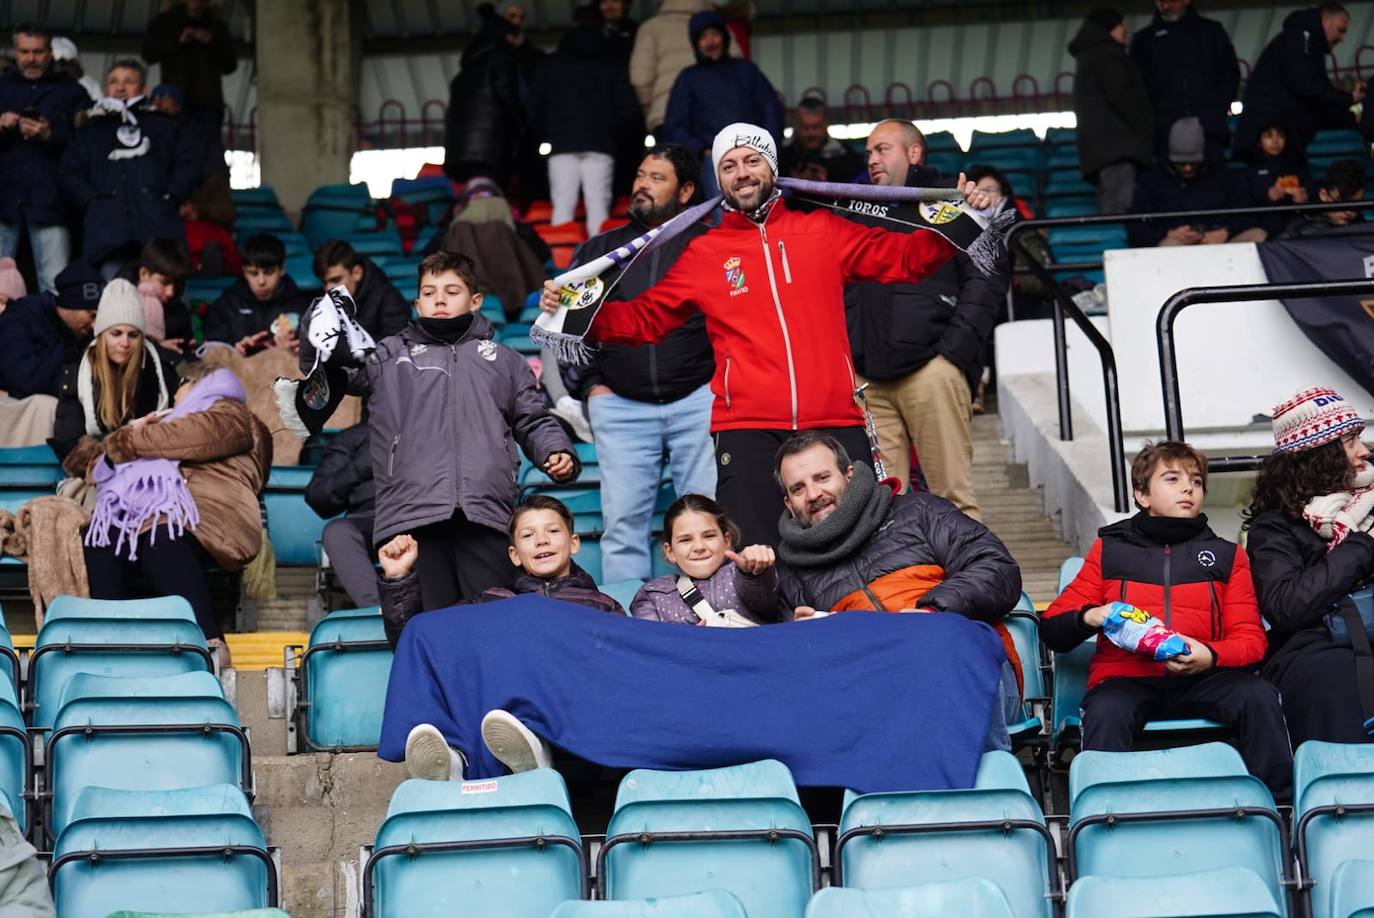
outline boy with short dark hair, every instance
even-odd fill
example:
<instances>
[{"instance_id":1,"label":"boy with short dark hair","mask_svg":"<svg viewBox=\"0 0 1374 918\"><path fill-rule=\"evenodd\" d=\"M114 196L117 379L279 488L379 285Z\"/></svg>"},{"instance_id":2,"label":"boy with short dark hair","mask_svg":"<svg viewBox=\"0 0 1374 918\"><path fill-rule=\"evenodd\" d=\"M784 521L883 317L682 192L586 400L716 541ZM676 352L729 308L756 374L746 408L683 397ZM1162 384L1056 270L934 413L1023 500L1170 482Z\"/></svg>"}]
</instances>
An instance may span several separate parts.
<instances>
[{"instance_id":1,"label":"boy with short dark hair","mask_svg":"<svg viewBox=\"0 0 1374 918\"><path fill-rule=\"evenodd\" d=\"M401 293L371 259L359 254L346 242L339 240L329 240L318 248L314 255L313 270L326 290L341 286L346 288L356 307L355 320L376 340L398 333L410 319L410 305Z\"/></svg>"},{"instance_id":2,"label":"boy with short dark hair","mask_svg":"<svg viewBox=\"0 0 1374 918\"><path fill-rule=\"evenodd\" d=\"M1077 577L1047 609L1039 627L1042 639L1051 650L1065 654L1096 635L1097 646L1088 669L1088 690L1082 702L1084 750L1130 751L1135 734L1151 719L1208 718L1230 726L1239 733L1239 748L1251 773L1265 782L1280 803L1292 801L1292 757L1277 690L1253 672L1268 648L1245 549L1212 533L1201 510L1206 488L1207 458L1186 443L1167 441L1146 446L1132 463L1131 476L1138 514L1101 529ZM1183 638L1188 650L1162 662L1119 648L1101 634L1102 625L1118 600L1152 614Z\"/></svg>"},{"instance_id":3,"label":"boy with short dark hair","mask_svg":"<svg viewBox=\"0 0 1374 918\"><path fill-rule=\"evenodd\" d=\"M1356 159L1349 158L1336 161L1329 167L1324 178L1316 185L1315 194L1316 200L1322 203L1349 202L1363 201L1366 193L1367 175L1364 165ZM1298 217L1280 234L1279 239L1288 239L1327 235L1350 224L1363 221L1362 210L1340 210L1316 212Z\"/></svg>"},{"instance_id":4,"label":"boy with short dark hair","mask_svg":"<svg viewBox=\"0 0 1374 918\"><path fill-rule=\"evenodd\" d=\"M190 275L192 267L181 243L173 238L150 239L143 247L137 261L130 272L133 276L129 278L141 290L156 298L162 306L164 321L164 337L159 344L181 354L187 345L193 343L193 331L190 310L182 297L186 278Z\"/></svg>"},{"instance_id":5,"label":"boy with short dark hair","mask_svg":"<svg viewBox=\"0 0 1374 918\"><path fill-rule=\"evenodd\" d=\"M242 355L247 356L273 346L299 347L299 318L309 305L309 298L285 272L285 245L271 234L256 234L247 238L239 249L245 276L229 288L210 306L205 315L204 328L206 341L217 341L231 345Z\"/></svg>"}]
</instances>

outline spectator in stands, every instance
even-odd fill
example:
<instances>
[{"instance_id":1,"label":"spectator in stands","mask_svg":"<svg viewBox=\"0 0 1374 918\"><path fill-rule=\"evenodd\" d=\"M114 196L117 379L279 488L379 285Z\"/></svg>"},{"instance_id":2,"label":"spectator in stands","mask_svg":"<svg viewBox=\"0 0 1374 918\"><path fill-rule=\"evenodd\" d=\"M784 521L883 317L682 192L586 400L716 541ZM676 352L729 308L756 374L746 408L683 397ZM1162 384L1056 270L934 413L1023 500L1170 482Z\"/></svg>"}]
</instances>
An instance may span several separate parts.
<instances>
[{"instance_id":1,"label":"spectator in stands","mask_svg":"<svg viewBox=\"0 0 1374 918\"><path fill-rule=\"evenodd\" d=\"M39 290L50 293L56 290L55 279L71 258L68 217L59 186L59 163L75 128L75 117L91 104L86 91L64 71L53 66L50 31L34 23L22 23L13 30L15 64L0 75L0 257L14 257L18 252L21 233L27 233L34 259Z\"/></svg>"},{"instance_id":2,"label":"spectator in stands","mask_svg":"<svg viewBox=\"0 0 1374 918\"><path fill-rule=\"evenodd\" d=\"M615 166L612 187L614 196L619 196L630 192L639 163L644 153L646 131L643 116L635 93L630 83L629 64L640 23L628 15L630 0L598 0L595 16L608 47L610 56L616 63L614 87L602 86L602 93L610 92L613 98L628 98L630 103L615 131L616 147L614 154Z\"/></svg>"},{"instance_id":3,"label":"spectator in stands","mask_svg":"<svg viewBox=\"0 0 1374 918\"><path fill-rule=\"evenodd\" d=\"M79 360L91 335L104 283L99 273L83 262L70 263L57 277L57 294L42 292L9 302L0 317L0 386L12 399L21 399L35 394L58 395L60 374L63 366Z\"/></svg>"},{"instance_id":4,"label":"spectator in stands","mask_svg":"<svg viewBox=\"0 0 1374 918\"><path fill-rule=\"evenodd\" d=\"M840 140L830 136L828 120L824 99L814 96L805 96L795 108L793 135L783 143L780 152L780 167L784 175L822 181L851 182L864 170L863 157Z\"/></svg>"},{"instance_id":5,"label":"spectator in stands","mask_svg":"<svg viewBox=\"0 0 1374 918\"><path fill-rule=\"evenodd\" d=\"M1103 528L1074 580L1048 608L1039 627L1044 644L1057 653L1068 653L1094 637L1097 645L1088 668L1088 690L1082 701L1082 745L1085 750L1128 752L1147 720L1205 716L1237 731L1240 750L1251 773L1265 782L1279 803L1291 803L1293 762L1278 692L1252 670L1264 658L1267 645L1245 548L1216 536L1201 511L1207 484L1207 458L1189 444L1169 441L1147 445L1132 463L1131 478L1138 513ZM1101 633L1115 602L1127 603L1160 618L1182 637L1188 650L1163 662L1119 648Z\"/></svg>"},{"instance_id":6,"label":"spectator in stands","mask_svg":"<svg viewBox=\"0 0 1374 918\"><path fill-rule=\"evenodd\" d=\"M717 497L740 526L746 544L775 544L777 516L769 510L766 496L774 492L772 455L797 430L823 429L852 447L855 455L872 456L861 412L856 403L847 335L838 305L846 282L915 282L938 270L957 250L935 233L902 234L862 226L825 211L805 213L790 209L776 188L776 147L770 135L757 125L738 124L717 134L712 160L724 192L725 214L718 228L693 241L659 281L631 301L603 303L588 336L593 343L645 344L658 342L701 310L716 356L711 427L717 460ZM989 197L970 183L961 184L966 203L974 209L986 208ZM561 300L557 284L546 282L540 308L555 313ZM767 225L769 246L759 247L760 227Z\"/></svg>"},{"instance_id":7,"label":"spectator in stands","mask_svg":"<svg viewBox=\"0 0 1374 918\"><path fill-rule=\"evenodd\" d=\"M246 407L244 389L231 371L201 363L186 372L169 413L145 416L113 432L103 440L103 455L92 460L86 479L97 484L97 507L86 535L85 559L93 598L128 599L128 575L137 569L157 595L179 595L186 598L222 667L229 665L228 652L213 606L205 571L211 561L226 573L241 570L261 549L263 531L258 498L270 470L272 456L271 435Z\"/></svg>"},{"instance_id":8,"label":"spectator in stands","mask_svg":"<svg viewBox=\"0 0 1374 918\"><path fill-rule=\"evenodd\" d=\"M888 472L904 491L911 476L910 455L914 445L928 489L976 519L980 516L972 482L971 402L981 377L983 348L1003 308L1010 271L989 278L965 255L961 252L917 283L857 283L845 290L846 318L854 366L875 426ZM890 119L877 125L867 139L869 177L873 184L937 187L947 183L937 171L923 164L926 138L911 122ZM887 226L891 223L874 215L844 213L851 219L866 226Z\"/></svg>"},{"instance_id":9,"label":"spectator in stands","mask_svg":"<svg viewBox=\"0 0 1374 918\"><path fill-rule=\"evenodd\" d=\"M504 534L516 496L517 442L534 464L559 483L575 480L581 468L570 440L546 409L528 364L518 353L492 341L493 326L480 312L483 295L477 291L477 265L466 255L440 251L420 262L417 307L419 315L396 335L382 340L363 367L353 372L348 391L367 398L374 474L378 484L374 540L381 544L403 533L414 537L422 552L417 573L425 610L442 608L505 583L509 569ZM302 347L301 368L308 372L314 361L313 347Z\"/></svg>"},{"instance_id":10,"label":"spectator in stands","mask_svg":"<svg viewBox=\"0 0 1374 918\"><path fill-rule=\"evenodd\" d=\"M685 624L737 626L772 623L778 620L778 596L774 549L765 545L741 546L739 529L716 501L701 495L688 493L676 500L665 512L663 554L678 573L656 578L642 585L631 603L630 613L637 618Z\"/></svg>"},{"instance_id":11,"label":"spectator in stands","mask_svg":"<svg viewBox=\"0 0 1374 918\"><path fill-rule=\"evenodd\" d=\"M201 158L203 173L228 172L221 132L225 112L222 79L236 69L237 53L227 24L216 15L208 0L185 0L154 16L145 30L142 57L151 64L161 64L162 81L180 90L185 101L184 116L193 147Z\"/></svg>"},{"instance_id":12,"label":"spectator in stands","mask_svg":"<svg viewBox=\"0 0 1374 918\"><path fill-rule=\"evenodd\" d=\"M1344 596L1367 585L1374 576L1374 543L1369 512L1369 486L1374 483L1374 468L1369 464L1370 450L1360 441L1365 424L1354 408L1331 389L1312 387L1273 409L1274 451L1262 464L1245 521L1260 612L1269 625L1269 655L1261 673L1278 687L1293 748L1311 740L1341 743L1371 742L1364 726L1374 714L1358 689L1361 668L1371 665L1353 650L1348 640L1336 640L1326 623Z\"/></svg>"},{"instance_id":13,"label":"spectator in stands","mask_svg":"<svg viewBox=\"0 0 1374 918\"><path fill-rule=\"evenodd\" d=\"M1276 123L1286 128L1288 149L1298 162L1306 162L1306 149L1320 128L1354 128L1356 123L1350 107L1364 99L1364 82L1356 82L1350 92L1334 86L1327 71L1327 55L1344 39L1351 20L1348 13L1339 3L1331 2L1290 13L1284 21L1282 31L1265 47L1246 82L1243 108L1232 147L1240 158L1248 159L1254 156L1262 129Z\"/></svg>"},{"instance_id":14,"label":"spectator in stands","mask_svg":"<svg viewBox=\"0 0 1374 918\"><path fill-rule=\"evenodd\" d=\"M309 305L310 297L301 291L284 270L285 247L277 237L269 234L255 234L244 241L241 251L245 276L227 289L209 307L204 316L204 340L222 342L234 347L244 357L280 344L298 347L300 317Z\"/></svg>"},{"instance_id":15,"label":"spectator in stands","mask_svg":"<svg viewBox=\"0 0 1374 918\"><path fill-rule=\"evenodd\" d=\"M1287 133L1281 125L1269 125L1260 134L1256 155L1247 169L1236 178L1245 207L1267 207L1275 205L1307 203L1308 197L1308 180L1306 167L1288 154L1286 142ZM1280 214L1260 218L1260 224L1268 236L1275 236L1285 228L1289 219Z\"/></svg>"},{"instance_id":16,"label":"spectator in stands","mask_svg":"<svg viewBox=\"0 0 1374 918\"><path fill-rule=\"evenodd\" d=\"M525 28L527 13L525 4L508 0L499 5L500 17L510 24L514 31L513 41L519 94L522 103L527 103L531 84L546 59L546 52L529 40ZM518 140L514 173L518 180L521 198L528 200L546 199L548 195L547 165L538 149L538 140L528 125L522 123ZM483 20L483 15L479 9L479 22Z\"/></svg>"},{"instance_id":17,"label":"spectator in stands","mask_svg":"<svg viewBox=\"0 0 1374 918\"><path fill-rule=\"evenodd\" d=\"M1019 599L1022 574L1000 540L980 523L941 497L922 491L897 496L862 463L855 463L839 440L818 431L805 431L786 441L776 454L775 475L784 492L784 512L779 523L779 592L783 614L804 620L820 612L840 612L849 610L947 612L990 624L1000 635L1008 657L1002 672L1001 706L993 710L987 744L994 748L1010 749L1006 725L1021 718L1020 665L1004 619Z\"/></svg>"},{"instance_id":18,"label":"spectator in stands","mask_svg":"<svg viewBox=\"0 0 1374 918\"><path fill-rule=\"evenodd\" d=\"M508 587L505 580L467 601L491 602L531 592L574 604L623 614L623 608L612 598L600 592L592 578L573 561L580 548L580 539L574 530L574 517L565 504L551 496L535 494L522 501L512 512L506 531L506 558L518 571ZM417 570L421 553L421 543L406 533L389 539L378 552L383 574L379 582L384 623L389 640L395 645L407 622L429 608L422 600L424 568Z\"/></svg>"},{"instance_id":19,"label":"spectator in stands","mask_svg":"<svg viewBox=\"0 0 1374 918\"><path fill-rule=\"evenodd\" d=\"M1129 29L1119 11L1102 7L1088 14L1068 49L1075 58L1074 109L1077 121L1076 140L1083 177L1097 186L1097 203L1099 214L1130 212L1138 173L1153 162L1153 125L1151 105L1144 82L1125 50Z\"/></svg>"},{"instance_id":20,"label":"spectator in stands","mask_svg":"<svg viewBox=\"0 0 1374 918\"><path fill-rule=\"evenodd\" d=\"M689 31L697 62L682 71L673 85L659 139L680 144L704 154L709 151L716 134L728 125L741 122L759 125L774 138L783 136L783 114L777 91L755 63L729 57L730 34L720 13L708 11L691 16ZM713 168L704 168L702 174L704 194L711 196L719 191Z\"/></svg>"},{"instance_id":21,"label":"spectator in stands","mask_svg":"<svg viewBox=\"0 0 1374 918\"><path fill-rule=\"evenodd\" d=\"M450 83L446 122L444 171L452 180L462 183L475 176L489 177L504 185L510 174L510 163L515 155L525 124L525 106L521 99L519 61L516 49L517 28L506 19L496 15L490 2L476 7L482 26L462 52L460 70Z\"/></svg>"},{"instance_id":22,"label":"spectator in stands","mask_svg":"<svg viewBox=\"0 0 1374 918\"><path fill-rule=\"evenodd\" d=\"M79 59L79 50L76 45L70 38L63 36L52 36L51 41L52 58L56 65L78 83L87 93L90 99L95 100L101 98L104 94L103 88L95 78L87 74Z\"/></svg>"},{"instance_id":23,"label":"spectator in stands","mask_svg":"<svg viewBox=\"0 0 1374 918\"><path fill-rule=\"evenodd\" d=\"M152 295L160 305L163 336L158 342L160 346L179 355L195 344L190 309L183 297L186 278L191 274L191 266L179 239L151 239L144 245L134 270L126 272L126 278L136 281L140 295Z\"/></svg>"},{"instance_id":24,"label":"spectator in stands","mask_svg":"<svg viewBox=\"0 0 1374 918\"><path fill-rule=\"evenodd\" d=\"M115 59L106 74L106 96L68 144L61 166L62 180L68 196L83 213L83 258L99 267L106 278L113 278L126 263L136 258L144 243L153 238L184 238L184 231L177 213L179 205L193 192L201 178L201 166L193 138L182 133L175 121L145 103L146 67L134 58Z\"/></svg>"},{"instance_id":25,"label":"spectator in stands","mask_svg":"<svg viewBox=\"0 0 1374 918\"><path fill-rule=\"evenodd\" d=\"M318 515L329 520L322 531L321 542L333 570L354 605L361 608L380 605L372 552L376 489L369 447L369 426L364 421L341 432L329 442L305 491L305 500Z\"/></svg>"},{"instance_id":26,"label":"spectator in stands","mask_svg":"<svg viewBox=\"0 0 1374 918\"><path fill-rule=\"evenodd\" d=\"M1354 159L1344 159L1333 163L1316 189L1318 200L1323 203L1364 201L1366 195L1367 177L1363 164ZM1327 235L1352 224L1363 222L1362 212L1354 210L1341 210L1312 213L1299 216L1280 234L1279 238L1288 239Z\"/></svg>"},{"instance_id":27,"label":"spectator in stands","mask_svg":"<svg viewBox=\"0 0 1374 918\"><path fill-rule=\"evenodd\" d=\"M650 575L650 526L666 456L676 493L715 494L716 471L709 432L712 396L708 385L716 367L704 317L698 312L656 344L634 346L607 344L597 350L572 384L575 397L585 402L594 436L605 446L598 455L602 471L601 491L604 532L601 541L604 581L647 580ZM643 160L636 177L630 208L631 223L591 239L577 250L571 264L578 265L614 250L645 231L665 223L694 201L700 159L685 147L664 144L652 148ZM656 283L692 240L706 231L706 225L698 223L645 258L632 261L609 296L617 300L635 297Z\"/></svg>"},{"instance_id":28,"label":"spectator in stands","mask_svg":"<svg viewBox=\"0 0 1374 918\"><path fill-rule=\"evenodd\" d=\"M616 58L612 44L594 22L584 22L565 32L556 49L536 75L531 90L531 123L538 139L549 143L548 176L553 208L551 222L555 225L568 223L574 216L580 190L585 204L587 236L599 233L611 209L616 152L638 118L637 104L624 72L625 64ZM587 99L597 99L596 105L587 105Z\"/></svg>"},{"instance_id":29,"label":"spectator in stands","mask_svg":"<svg viewBox=\"0 0 1374 918\"><path fill-rule=\"evenodd\" d=\"M145 334L144 309L137 290L127 279L115 278L102 291L93 327L94 338L79 360L62 367L55 426L49 443L59 460L73 459L67 474L82 477L91 458L99 449L99 441L112 431L137 418L169 408L180 381L170 355L160 350Z\"/></svg>"},{"instance_id":30,"label":"spectator in stands","mask_svg":"<svg viewBox=\"0 0 1374 918\"><path fill-rule=\"evenodd\" d=\"M597 18L602 32L610 44L612 56L623 65L627 65L633 50L635 39L639 26L638 22L628 15L629 0L597 0L596 5Z\"/></svg>"},{"instance_id":31,"label":"spectator in stands","mask_svg":"<svg viewBox=\"0 0 1374 918\"><path fill-rule=\"evenodd\" d=\"M647 129L659 142L667 139L658 135L666 113L670 93L679 74L695 61L695 49L689 34L689 21L694 14L714 9L710 0L662 0L657 14L649 18L637 31L630 61L630 79L645 117ZM731 45L727 52L734 56L741 56L737 47Z\"/></svg>"},{"instance_id":32,"label":"spectator in stands","mask_svg":"<svg viewBox=\"0 0 1374 918\"><path fill-rule=\"evenodd\" d=\"M219 172L205 177L200 185L178 209L178 215L183 222L188 252L193 267L200 276L213 277L242 275L243 265L231 230L236 218L236 208L230 195L228 178Z\"/></svg>"},{"instance_id":33,"label":"spectator in stands","mask_svg":"<svg viewBox=\"0 0 1374 918\"><path fill-rule=\"evenodd\" d=\"M410 320L410 305L401 293L387 278L380 267L367 257L356 253L348 243L338 240L329 240L317 249L314 257L313 270L326 290L341 286L347 290L356 307L356 320L376 341L398 333Z\"/></svg>"},{"instance_id":34,"label":"spectator in stands","mask_svg":"<svg viewBox=\"0 0 1374 918\"><path fill-rule=\"evenodd\" d=\"M1204 133L1199 119L1192 117L1177 121L1170 132L1168 163L1156 165L1138 179L1132 211L1138 213L1203 211L1240 207L1245 204L1244 191L1223 165L1212 165L1206 161ZM1134 246L1170 246L1259 241L1264 240L1264 231L1258 227L1259 218L1223 218L1217 217L1168 226L1168 219L1129 224L1127 233Z\"/></svg>"},{"instance_id":35,"label":"spectator in stands","mask_svg":"<svg viewBox=\"0 0 1374 918\"><path fill-rule=\"evenodd\" d=\"M1130 45L1130 56L1142 76L1153 109L1156 156L1166 156L1169 126L1181 118L1195 116L1202 122L1206 138L1206 154L1209 162L1219 163L1224 160L1229 141L1227 118L1232 102L1236 100L1240 77L1239 64L1230 38L1222 24L1198 14L1191 0L1155 0L1156 14L1146 28L1136 33Z\"/></svg>"}]
</instances>

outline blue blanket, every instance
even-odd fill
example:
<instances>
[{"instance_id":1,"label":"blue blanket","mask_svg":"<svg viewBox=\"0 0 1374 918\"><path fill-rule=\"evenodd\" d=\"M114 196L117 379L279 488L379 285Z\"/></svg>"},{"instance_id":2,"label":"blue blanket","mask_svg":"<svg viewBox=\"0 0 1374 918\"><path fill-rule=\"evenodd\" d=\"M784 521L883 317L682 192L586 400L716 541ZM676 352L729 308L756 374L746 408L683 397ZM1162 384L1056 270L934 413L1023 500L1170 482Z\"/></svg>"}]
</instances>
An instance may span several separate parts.
<instances>
[{"instance_id":1,"label":"blue blanket","mask_svg":"<svg viewBox=\"0 0 1374 918\"><path fill-rule=\"evenodd\" d=\"M526 594L509 600L422 613L407 624L391 669L379 755L383 760L402 761L407 733L418 723L432 723L467 757L469 778L494 777L505 772L480 741L480 720L489 709L505 708L551 744L607 767L673 770L711 768L775 757L789 766L800 786L844 786L860 792L960 788L972 786L1006 654L993 629L955 614L891 614L851 612L818 620L744 629L716 629L631 619Z\"/></svg>"}]
</instances>

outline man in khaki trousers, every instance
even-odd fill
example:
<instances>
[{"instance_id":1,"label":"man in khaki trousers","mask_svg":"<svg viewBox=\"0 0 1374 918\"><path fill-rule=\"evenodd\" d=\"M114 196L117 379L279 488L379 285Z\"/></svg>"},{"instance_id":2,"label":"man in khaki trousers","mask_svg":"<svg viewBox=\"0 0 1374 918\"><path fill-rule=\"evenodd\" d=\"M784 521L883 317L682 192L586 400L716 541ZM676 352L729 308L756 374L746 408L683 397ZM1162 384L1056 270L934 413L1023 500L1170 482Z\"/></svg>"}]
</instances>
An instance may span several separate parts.
<instances>
[{"instance_id":1,"label":"man in khaki trousers","mask_svg":"<svg viewBox=\"0 0 1374 918\"><path fill-rule=\"evenodd\" d=\"M981 352L1002 307L1009 277L986 277L966 256L960 255L918 284L859 283L846 288L845 300L855 371L860 383L868 383L866 397L889 474L907 487L911 476L910 457L913 444L929 490L945 498L974 519L981 519L972 483L971 391L981 373ZM925 138L909 121L889 120L876 125L866 144L869 176L874 184L937 187L950 184L936 170L925 166ZM890 212L889 219L865 214L845 214L856 221L889 229L902 229L891 221L901 216Z\"/></svg>"}]
</instances>

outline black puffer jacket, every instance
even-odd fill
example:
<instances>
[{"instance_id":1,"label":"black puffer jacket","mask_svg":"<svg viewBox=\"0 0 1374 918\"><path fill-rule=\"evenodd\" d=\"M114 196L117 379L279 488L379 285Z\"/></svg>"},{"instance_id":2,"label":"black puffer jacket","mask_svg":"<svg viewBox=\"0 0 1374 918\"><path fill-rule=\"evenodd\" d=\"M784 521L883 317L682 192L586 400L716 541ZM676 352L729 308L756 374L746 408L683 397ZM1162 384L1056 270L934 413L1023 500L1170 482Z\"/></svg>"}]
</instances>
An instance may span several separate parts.
<instances>
[{"instance_id":1,"label":"black puffer jacket","mask_svg":"<svg viewBox=\"0 0 1374 918\"><path fill-rule=\"evenodd\" d=\"M831 610L843 597L862 589L879 578L911 566L934 565L943 569L944 581L921 598L920 606L962 614L969 618L994 624L1001 621L1018 601L1022 585L1020 569L1001 541L986 527L962 513L948 501L925 491L894 496L888 517L860 552L834 567L803 570L779 563L779 596L787 616L798 606L810 606L819 610Z\"/></svg>"},{"instance_id":2,"label":"black puffer jacket","mask_svg":"<svg viewBox=\"0 0 1374 918\"><path fill-rule=\"evenodd\" d=\"M638 117L638 102L630 85L624 60L617 58L614 45L597 27L583 26L572 29L564 35L555 53L549 56L535 75L530 90L532 127L538 140L549 142L552 154L587 152L616 153L618 143Z\"/></svg>"},{"instance_id":3,"label":"black puffer jacket","mask_svg":"<svg viewBox=\"0 0 1374 918\"><path fill-rule=\"evenodd\" d=\"M411 304L396 286L391 283L381 268L366 256L359 256L359 262L365 271L353 298L357 311L356 320L377 341L398 333L411 319Z\"/></svg>"},{"instance_id":4,"label":"black puffer jacket","mask_svg":"<svg viewBox=\"0 0 1374 918\"><path fill-rule=\"evenodd\" d=\"M306 488L305 499L308 505L323 518L329 518L345 512L351 515L369 515L374 512L376 491L369 445L369 427L365 420L341 432L325 449L315 472Z\"/></svg>"},{"instance_id":5,"label":"black puffer jacket","mask_svg":"<svg viewBox=\"0 0 1374 918\"><path fill-rule=\"evenodd\" d=\"M475 164L489 168L486 175L504 170L514 155L524 124L524 112L520 97L516 49L508 43L501 31L489 29L479 33L463 51L459 72L450 83L445 142L445 171L453 180L464 181L471 176L466 171Z\"/></svg>"},{"instance_id":6,"label":"black puffer jacket","mask_svg":"<svg viewBox=\"0 0 1374 918\"><path fill-rule=\"evenodd\" d=\"M845 289L846 320L856 372L875 381L897 379L917 371L937 355L943 356L965 374L971 389L976 388L981 371L981 353L1005 302L1009 271L986 277L966 255L958 254L918 284L859 283ZM906 181L907 186L936 187L949 183L933 168L913 166ZM898 230L903 228L873 215L841 212L845 217L865 225ZM899 206L877 205L892 213Z\"/></svg>"},{"instance_id":7,"label":"black puffer jacket","mask_svg":"<svg viewBox=\"0 0 1374 918\"><path fill-rule=\"evenodd\" d=\"M588 365L569 375L570 388L579 399L585 399L592 386L604 384L619 396L636 401L663 404L683 398L709 382L715 370L713 349L706 332L704 315L699 312L657 344L641 346L601 345ZM691 240L707 231L706 225L700 223L687 229L662 246L633 261L609 296L609 300L631 300L655 284L672 265ZM594 237L578 248L572 263L578 265L599 257L647 231L647 226L633 219L630 224Z\"/></svg>"},{"instance_id":8,"label":"black puffer jacket","mask_svg":"<svg viewBox=\"0 0 1374 918\"><path fill-rule=\"evenodd\" d=\"M1269 625L1269 658L1263 674L1278 683L1291 662L1303 651L1332 645L1330 634L1322 620L1341 596L1365 586L1374 576L1374 538L1363 532L1353 532L1341 544L1328 551L1329 544L1303 522L1290 520L1279 511L1267 511L1256 516L1250 523L1247 545L1260 612Z\"/></svg>"},{"instance_id":9,"label":"black puffer jacket","mask_svg":"<svg viewBox=\"0 0 1374 918\"><path fill-rule=\"evenodd\" d=\"M1132 162L1141 167L1149 166L1153 158L1153 133L1152 105L1143 80L1127 53L1127 49L1097 23L1086 19L1067 48L1076 61L1074 88L1074 108L1077 118L1077 143L1082 174L1091 180L1105 167L1122 162Z\"/></svg>"},{"instance_id":10,"label":"black puffer jacket","mask_svg":"<svg viewBox=\"0 0 1374 918\"><path fill-rule=\"evenodd\" d=\"M1158 15L1135 35L1130 45L1130 57L1141 74L1153 107L1156 149L1161 157L1167 156L1168 131L1171 125L1180 118L1197 116L1205 131L1209 159L1222 159L1229 140L1227 117L1231 103L1236 100L1240 74L1234 47L1224 27L1217 21L1200 16L1192 6L1177 21L1167 22Z\"/></svg>"}]
</instances>

